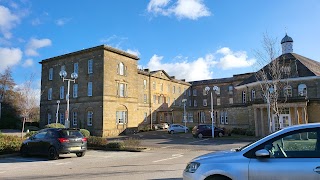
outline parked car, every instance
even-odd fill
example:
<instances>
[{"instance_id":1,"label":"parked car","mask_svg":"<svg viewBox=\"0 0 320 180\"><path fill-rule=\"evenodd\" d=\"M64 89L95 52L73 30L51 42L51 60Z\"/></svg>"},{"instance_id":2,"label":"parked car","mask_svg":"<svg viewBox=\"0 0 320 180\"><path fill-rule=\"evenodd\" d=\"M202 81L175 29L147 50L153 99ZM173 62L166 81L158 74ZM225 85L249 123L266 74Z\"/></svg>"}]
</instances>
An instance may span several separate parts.
<instances>
[{"instance_id":1,"label":"parked car","mask_svg":"<svg viewBox=\"0 0 320 180\"><path fill-rule=\"evenodd\" d=\"M167 130L169 134L172 134L182 132L188 132L188 127L178 124L171 124L168 129L169 130Z\"/></svg>"},{"instance_id":2,"label":"parked car","mask_svg":"<svg viewBox=\"0 0 320 180\"><path fill-rule=\"evenodd\" d=\"M194 127L192 130L192 135L195 137L201 138L206 137L212 137L212 125L202 124L195 126ZM216 137L220 137L224 136L225 132L222 128L214 127L214 136Z\"/></svg>"},{"instance_id":3,"label":"parked car","mask_svg":"<svg viewBox=\"0 0 320 180\"><path fill-rule=\"evenodd\" d=\"M165 122L166 123L162 123L158 124L158 128L163 129L168 129L169 125L169 124Z\"/></svg>"},{"instance_id":4,"label":"parked car","mask_svg":"<svg viewBox=\"0 0 320 180\"><path fill-rule=\"evenodd\" d=\"M78 129L58 128L49 128L38 131L38 133L32 136L23 142L20 149L20 152L23 157L30 155L47 155L48 159L55 160L59 158L59 154L63 154L74 153L79 157L84 156L87 149L87 140L81 133Z\"/></svg>"},{"instance_id":5,"label":"parked car","mask_svg":"<svg viewBox=\"0 0 320 180\"><path fill-rule=\"evenodd\" d=\"M226 180L237 179L241 180L272 179L280 180L285 179L320 179L320 123L310 123L312 124L296 125L285 128L267 136L257 141L240 148L232 150L213 153L211 153L197 157L188 163L183 173L184 180L196 180L213 179Z\"/></svg>"}]
</instances>

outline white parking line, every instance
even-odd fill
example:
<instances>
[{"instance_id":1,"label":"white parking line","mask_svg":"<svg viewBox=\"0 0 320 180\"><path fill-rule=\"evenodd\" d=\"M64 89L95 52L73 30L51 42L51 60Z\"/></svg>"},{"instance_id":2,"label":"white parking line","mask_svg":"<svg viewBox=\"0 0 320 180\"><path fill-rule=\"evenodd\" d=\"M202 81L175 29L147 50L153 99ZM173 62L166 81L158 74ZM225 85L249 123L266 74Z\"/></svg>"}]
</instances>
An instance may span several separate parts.
<instances>
[{"instance_id":1,"label":"white parking line","mask_svg":"<svg viewBox=\"0 0 320 180\"><path fill-rule=\"evenodd\" d=\"M160 147L164 149L166 148L172 147L174 146L163 146L165 147Z\"/></svg>"},{"instance_id":2,"label":"white parking line","mask_svg":"<svg viewBox=\"0 0 320 180\"><path fill-rule=\"evenodd\" d=\"M57 163L54 165L64 165L72 163L70 162L67 162L63 163Z\"/></svg>"},{"instance_id":3,"label":"white parking line","mask_svg":"<svg viewBox=\"0 0 320 180\"><path fill-rule=\"evenodd\" d=\"M154 161L153 162L153 163L162 162L163 161L170 160L182 157L184 156L181 154L173 154L171 158L162 159Z\"/></svg>"},{"instance_id":4,"label":"white parking line","mask_svg":"<svg viewBox=\"0 0 320 180\"><path fill-rule=\"evenodd\" d=\"M0 171L0 174L3 173L7 172L5 171Z\"/></svg>"},{"instance_id":5,"label":"white parking line","mask_svg":"<svg viewBox=\"0 0 320 180\"><path fill-rule=\"evenodd\" d=\"M190 144L200 142L210 140L208 139L203 139L201 140L194 141L187 143Z\"/></svg>"}]
</instances>

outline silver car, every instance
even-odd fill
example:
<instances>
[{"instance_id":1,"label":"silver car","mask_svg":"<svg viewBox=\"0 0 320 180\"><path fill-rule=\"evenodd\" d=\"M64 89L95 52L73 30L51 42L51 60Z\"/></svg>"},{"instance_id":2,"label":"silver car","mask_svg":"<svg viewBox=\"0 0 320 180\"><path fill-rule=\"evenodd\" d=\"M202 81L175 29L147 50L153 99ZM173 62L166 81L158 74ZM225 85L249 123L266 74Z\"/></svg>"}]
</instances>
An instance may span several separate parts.
<instances>
[{"instance_id":1,"label":"silver car","mask_svg":"<svg viewBox=\"0 0 320 180\"><path fill-rule=\"evenodd\" d=\"M267 136L242 148L232 150L206 154L198 157L189 162L183 173L184 180L259 180L263 179L282 180L299 180L303 179L308 180L315 180L320 179L320 123L311 123L302 125L290 126Z\"/></svg>"}]
</instances>

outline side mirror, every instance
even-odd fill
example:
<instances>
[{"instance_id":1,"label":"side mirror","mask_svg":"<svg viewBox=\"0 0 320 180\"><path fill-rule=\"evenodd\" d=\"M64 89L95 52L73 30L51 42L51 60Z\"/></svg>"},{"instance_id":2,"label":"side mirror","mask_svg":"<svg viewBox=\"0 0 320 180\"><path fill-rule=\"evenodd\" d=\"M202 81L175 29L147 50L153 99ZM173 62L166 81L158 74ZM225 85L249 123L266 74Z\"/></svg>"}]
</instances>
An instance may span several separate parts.
<instances>
[{"instance_id":1,"label":"side mirror","mask_svg":"<svg viewBox=\"0 0 320 180\"><path fill-rule=\"evenodd\" d=\"M270 155L269 151L265 149L262 149L257 151L256 150L255 155L259 158L269 158L270 156Z\"/></svg>"}]
</instances>

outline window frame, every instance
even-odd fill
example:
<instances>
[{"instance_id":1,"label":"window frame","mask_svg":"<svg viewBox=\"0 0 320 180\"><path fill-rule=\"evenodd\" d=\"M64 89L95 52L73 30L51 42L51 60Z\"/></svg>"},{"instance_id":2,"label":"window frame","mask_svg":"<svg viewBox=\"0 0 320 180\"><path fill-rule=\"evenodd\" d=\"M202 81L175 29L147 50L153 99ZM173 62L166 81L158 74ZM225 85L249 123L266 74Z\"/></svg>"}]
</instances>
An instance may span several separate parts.
<instances>
[{"instance_id":1,"label":"window frame","mask_svg":"<svg viewBox=\"0 0 320 180\"><path fill-rule=\"evenodd\" d=\"M93 112L94 111L90 110L88 111L87 112L87 126L92 126L93 124Z\"/></svg>"},{"instance_id":2,"label":"window frame","mask_svg":"<svg viewBox=\"0 0 320 180\"><path fill-rule=\"evenodd\" d=\"M93 59L89 59L88 62L88 74L93 74Z\"/></svg>"}]
</instances>

